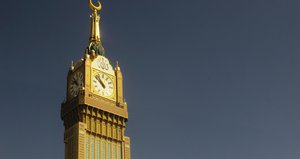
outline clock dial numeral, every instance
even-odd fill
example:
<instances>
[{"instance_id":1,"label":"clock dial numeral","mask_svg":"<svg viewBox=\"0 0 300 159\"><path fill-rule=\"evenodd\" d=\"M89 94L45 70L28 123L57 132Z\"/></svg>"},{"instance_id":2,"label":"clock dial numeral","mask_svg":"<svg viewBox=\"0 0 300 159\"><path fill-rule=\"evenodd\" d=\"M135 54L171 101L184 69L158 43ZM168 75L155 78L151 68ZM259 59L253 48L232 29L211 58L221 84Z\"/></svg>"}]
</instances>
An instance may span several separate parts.
<instances>
[{"instance_id":1,"label":"clock dial numeral","mask_svg":"<svg viewBox=\"0 0 300 159\"><path fill-rule=\"evenodd\" d=\"M99 73L94 76L92 81L93 81L94 90L99 94L106 97L112 96L114 88L112 80L110 77L103 73Z\"/></svg>"}]
</instances>

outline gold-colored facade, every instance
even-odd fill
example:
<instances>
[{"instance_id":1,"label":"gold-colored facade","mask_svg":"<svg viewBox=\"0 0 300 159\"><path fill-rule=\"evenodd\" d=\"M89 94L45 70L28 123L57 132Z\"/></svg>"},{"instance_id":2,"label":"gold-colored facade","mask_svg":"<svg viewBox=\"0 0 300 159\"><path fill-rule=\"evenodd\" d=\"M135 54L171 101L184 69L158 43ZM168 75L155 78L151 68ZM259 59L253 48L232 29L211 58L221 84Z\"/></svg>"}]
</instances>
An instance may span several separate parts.
<instances>
[{"instance_id":1,"label":"gold-colored facade","mask_svg":"<svg viewBox=\"0 0 300 159\"><path fill-rule=\"evenodd\" d=\"M91 32L89 44L85 52L84 58L83 58L72 64L67 76L67 92L66 99L61 106L61 118L63 121L65 129L64 135L65 151L65 159L130 159L130 138L125 135L126 124L128 117L127 105L123 97L123 79L121 70L118 64L113 68L109 61L104 55L104 50L101 43L100 36L100 29L99 27L100 17L97 12L101 10L101 3L97 7L89 0L90 6L93 11L91 18Z\"/></svg>"}]
</instances>

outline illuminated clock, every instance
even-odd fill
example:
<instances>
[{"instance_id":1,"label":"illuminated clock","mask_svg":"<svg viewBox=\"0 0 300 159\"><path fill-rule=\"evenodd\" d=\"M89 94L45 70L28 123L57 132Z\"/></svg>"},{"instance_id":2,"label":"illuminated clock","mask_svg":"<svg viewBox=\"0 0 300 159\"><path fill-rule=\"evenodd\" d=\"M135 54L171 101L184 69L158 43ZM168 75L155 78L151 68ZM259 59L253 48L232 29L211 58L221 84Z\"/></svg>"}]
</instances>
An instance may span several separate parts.
<instances>
[{"instance_id":1,"label":"illuminated clock","mask_svg":"<svg viewBox=\"0 0 300 159\"><path fill-rule=\"evenodd\" d=\"M92 81L93 81L93 85L94 89L96 92L98 94L105 97L109 97L113 95L114 91L114 84L112 79L107 75L104 73L101 72L94 74Z\"/></svg>"},{"instance_id":2,"label":"illuminated clock","mask_svg":"<svg viewBox=\"0 0 300 159\"><path fill-rule=\"evenodd\" d=\"M79 91L83 86L83 74L80 72L75 73L73 76L72 76L70 81L69 84L69 93L70 91L71 96L76 97L78 95Z\"/></svg>"}]
</instances>

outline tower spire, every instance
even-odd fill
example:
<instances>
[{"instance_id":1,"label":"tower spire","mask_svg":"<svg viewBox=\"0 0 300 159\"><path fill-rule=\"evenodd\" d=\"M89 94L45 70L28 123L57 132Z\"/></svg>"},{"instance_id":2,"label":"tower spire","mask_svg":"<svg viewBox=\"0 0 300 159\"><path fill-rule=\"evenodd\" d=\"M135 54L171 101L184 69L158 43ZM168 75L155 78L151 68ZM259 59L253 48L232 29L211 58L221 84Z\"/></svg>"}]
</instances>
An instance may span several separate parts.
<instances>
[{"instance_id":1,"label":"tower spire","mask_svg":"<svg viewBox=\"0 0 300 159\"><path fill-rule=\"evenodd\" d=\"M91 16L91 28L89 41L89 45L88 47L89 53L91 53L93 52L100 55L104 55L104 51L105 52L101 42L100 29L100 17L98 14L98 10L99 12L102 8L102 6L100 2L98 0L98 6L95 6L92 1L93 0L88 0L89 2L90 9L94 11L93 12Z\"/></svg>"}]
</instances>

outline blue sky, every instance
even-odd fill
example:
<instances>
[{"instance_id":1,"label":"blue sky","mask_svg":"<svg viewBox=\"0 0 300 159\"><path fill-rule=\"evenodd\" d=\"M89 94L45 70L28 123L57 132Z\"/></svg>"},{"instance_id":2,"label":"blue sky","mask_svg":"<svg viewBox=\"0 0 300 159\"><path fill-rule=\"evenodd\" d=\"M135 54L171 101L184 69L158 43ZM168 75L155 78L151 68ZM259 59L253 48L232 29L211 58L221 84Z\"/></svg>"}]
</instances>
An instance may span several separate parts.
<instances>
[{"instance_id":1,"label":"blue sky","mask_svg":"<svg viewBox=\"0 0 300 159\"><path fill-rule=\"evenodd\" d=\"M124 75L124 92L129 109L129 118L127 135L131 137L132 158L142 159L165 158L179 159L184 158L227 159L298 159L300 155L299 146L300 122L300 90L300 53L300 20L299 1L293 0L197 0L181 1L177 0L151 1L140 0L116 1L102 0L101 23L102 39L106 54L113 64L118 60ZM48 1L29 0L25 1L5 1L1 3L0 10L1 21L0 26L1 76L1 114L2 128L0 134L0 158L6 159L27 158L39 158L48 159L64 157L63 133L63 124L60 118L60 103L64 100L66 92L66 75L72 60L81 58L88 43L90 25L89 17L91 13L86 0L58 0Z\"/></svg>"}]
</instances>

